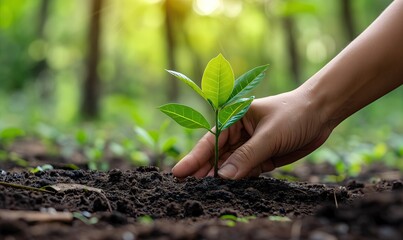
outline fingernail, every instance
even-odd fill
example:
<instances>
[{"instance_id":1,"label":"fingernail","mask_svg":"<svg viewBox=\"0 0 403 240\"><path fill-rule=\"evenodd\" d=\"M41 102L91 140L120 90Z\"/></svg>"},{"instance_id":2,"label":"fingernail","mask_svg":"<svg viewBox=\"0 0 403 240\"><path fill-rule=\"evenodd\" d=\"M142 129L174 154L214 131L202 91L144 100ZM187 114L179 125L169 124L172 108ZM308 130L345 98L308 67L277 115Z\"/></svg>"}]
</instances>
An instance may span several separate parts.
<instances>
[{"instance_id":1,"label":"fingernail","mask_svg":"<svg viewBox=\"0 0 403 240\"><path fill-rule=\"evenodd\" d=\"M229 179L233 179L235 176L237 172L237 169L235 165L231 164L227 164L221 168L218 172L219 175L224 178Z\"/></svg>"}]
</instances>

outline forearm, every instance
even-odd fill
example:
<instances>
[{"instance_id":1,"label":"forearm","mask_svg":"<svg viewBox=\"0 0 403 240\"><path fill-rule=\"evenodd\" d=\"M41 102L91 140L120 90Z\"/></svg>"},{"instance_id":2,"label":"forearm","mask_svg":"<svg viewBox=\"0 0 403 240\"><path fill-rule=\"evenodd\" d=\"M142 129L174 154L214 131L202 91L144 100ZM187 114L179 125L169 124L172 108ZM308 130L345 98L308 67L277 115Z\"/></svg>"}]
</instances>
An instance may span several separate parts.
<instances>
[{"instance_id":1,"label":"forearm","mask_svg":"<svg viewBox=\"0 0 403 240\"><path fill-rule=\"evenodd\" d=\"M403 0L396 0L382 13L380 17L357 38L321 70L299 88L312 99L312 104L321 109L323 118L333 128L350 115L389 92L403 84Z\"/></svg>"}]
</instances>

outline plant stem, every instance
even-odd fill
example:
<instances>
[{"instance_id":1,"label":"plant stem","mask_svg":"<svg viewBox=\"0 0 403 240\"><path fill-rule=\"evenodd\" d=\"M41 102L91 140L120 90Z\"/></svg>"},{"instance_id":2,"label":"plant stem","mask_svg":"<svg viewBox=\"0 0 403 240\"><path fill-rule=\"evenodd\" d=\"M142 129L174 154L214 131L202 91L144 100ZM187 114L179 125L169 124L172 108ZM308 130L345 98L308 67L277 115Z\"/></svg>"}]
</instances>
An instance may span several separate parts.
<instances>
[{"instance_id":1,"label":"plant stem","mask_svg":"<svg viewBox=\"0 0 403 240\"><path fill-rule=\"evenodd\" d=\"M218 169L219 151L219 137L220 133L219 122L219 111L218 108L215 112L215 121L216 125L215 136L215 152L214 169L214 177L218 178Z\"/></svg>"}]
</instances>

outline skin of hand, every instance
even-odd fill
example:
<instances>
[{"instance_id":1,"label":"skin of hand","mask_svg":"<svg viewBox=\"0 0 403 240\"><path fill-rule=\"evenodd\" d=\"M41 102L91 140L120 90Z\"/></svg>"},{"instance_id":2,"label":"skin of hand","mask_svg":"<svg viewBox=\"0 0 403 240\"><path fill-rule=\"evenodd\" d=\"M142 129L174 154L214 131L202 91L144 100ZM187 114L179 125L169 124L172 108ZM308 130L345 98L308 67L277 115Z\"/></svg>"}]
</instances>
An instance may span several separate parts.
<instances>
[{"instance_id":1,"label":"skin of hand","mask_svg":"<svg viewBox=\"0 0 403 240\"><path fill-rule=\"evenodd\" d=\"M291 92L270 97L258 99L253 102L247 114L238 122L222 133L219 140L220 150L220 165L219 175L224 178L237 179L249 176L257 176L262 173L295 161L313 151L325 141L332 131L331 127L321 120L321 116L315 115L314 107L305 94L296 90ZM214 157L214 135L208 132L198 143L191 152L176 165L172 171L174 175L181 178L191 175L202 177L213 174L211 162Z\"/></svg>"},{"instance_id":2,"label":"skin of hand","mask_svg":"<svg viewBox=\"0 0 403 240\"><path fill-rule=\"evenodd\" d=\"M231 179L238 179L250 176L257 176L262 173L295 161L307 155L323 144L337 125L352 114L370 103L403 84L403 18L403 0L396 0L383 12L379 18L348 46L323 68L298 88L292 91L278 95L255 100L246 115L238 122L222 133L219 140L220 158L220 166L219 175L224 178ZM214 136L208 132L196 145L191 152L180 161L172 170L173 175L180 178L192 175L196 177L203 177L212 174L212 166L210 162L214 156Z\"/></svg>"}]
</instances>

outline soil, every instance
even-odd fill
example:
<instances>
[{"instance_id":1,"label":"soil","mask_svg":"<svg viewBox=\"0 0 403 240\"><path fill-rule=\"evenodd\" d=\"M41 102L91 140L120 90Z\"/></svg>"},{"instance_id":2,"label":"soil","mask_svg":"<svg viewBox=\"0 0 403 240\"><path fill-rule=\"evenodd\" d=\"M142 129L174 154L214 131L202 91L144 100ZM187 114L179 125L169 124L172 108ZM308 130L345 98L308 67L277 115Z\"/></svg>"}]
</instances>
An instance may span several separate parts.
<instances>
[{"instance_id":1,"label":"soil","mask_svg":"<svg viewBox=\"0 0 403 240\"><path fill-rule=\"evenodd\" d=\"M385 239L403 239L403 183L401 173L394 171L395 179L387 179L360 177L335 184L312 183L312 181L296 182L275 179L269 176L233 181L208 177L203 179L198 179L191 177L181 180L175 178L169 173L161 172L156 167L142 167L134 169L115 169L105 172L85 170L70 170L64 165L70 161L59 157L30 157L42 163L47 162L59 169L32 173L7 162L0 162L0 217L0 239L190 239ZM313 171L310 176L315 176ZM21 215L13 217L17 213Z\"/></svg>"}]
</instances>

